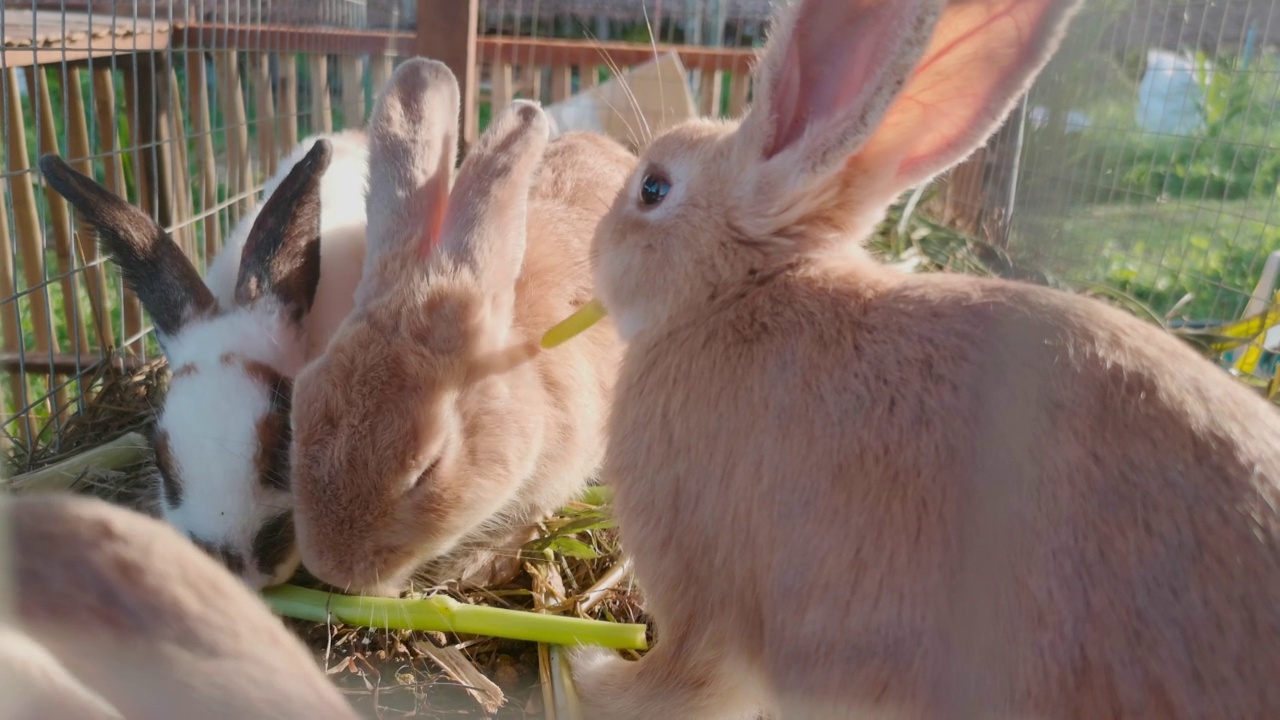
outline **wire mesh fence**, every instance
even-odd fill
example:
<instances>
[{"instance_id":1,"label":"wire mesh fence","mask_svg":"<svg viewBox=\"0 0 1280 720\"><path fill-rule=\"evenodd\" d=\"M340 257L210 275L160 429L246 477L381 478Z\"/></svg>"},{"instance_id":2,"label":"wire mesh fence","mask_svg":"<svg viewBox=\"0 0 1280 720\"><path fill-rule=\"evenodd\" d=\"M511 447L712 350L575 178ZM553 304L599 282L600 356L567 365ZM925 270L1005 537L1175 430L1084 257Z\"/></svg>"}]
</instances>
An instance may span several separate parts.
<instances>
[{"instance_id":1,"label":"wire mesh fence","mask_svg":"<svg viewBox=\"0 0 1280 720\"><path fill-rule=\"evenodd\" d=\"M61 198L33 170L39 154L56 152L160 221L202 270L216 254L227 231L254 203L263 182L302 136L360 124L398 56L436 54L431 39L475 33L463 62L476 71L464 136L472 138L515 97L540 99L560 123L609 132L640 146L663 125L692 115L737 116L750 101L749 65L767 30L769 0L477 0L433 6L463 9L462 21L419 20L422 0L155 0L128 5L100 0L10 0L4 5L0 97L4 132L0 192L0 420L7 434L25 441L57 436L61 421L93 393L94 373L108 362L117 367L146 364L157 352L143 312ZM1280 235L1273 217L1280 163L1273 117L1280 90L1275 0L1099 0L1086 5L1062 49L1000 133L969 161L910 201L917 213L1001 252L1025 277L1128 294L1170 325L1193 327L1253 314L1272 304ZM583 123L584 109L610 111Z\"/></svg>"},{"instance_id":2,"label":"wire mesh fence","mask_svg":"<svg viewBox=\"0 0 1280 720\"><path fill-rule=\"evenodd\" d=\"M932 217L1003 250L1022 273L1075 288L1125 294L1174 330L1222 323L1262 312L1272 303L1280 237L1276 201L1280 169L1280 134L1275 115L1280 93L1280 65L1275 51L1280 34L1280 9L1274 0L1102 0L1086 4L1059 52L1002 131L967 164L958 168L921 207ZM1259 375L1274 374L1274 356L1251 367ZM1262 339L1270 350L1280 343L1278 337ZM1240 353L1228 353L1224 360L1235 362Z\"/></svg>"},{"instance_id":3,"label":"wire mesh fence","mask_svg":"<svg viewBox=\"0 0 1280 720\"><path fill-rule=\"evenodd\" d=\"M155 0L127 5L99 0L9 0L0 19L5 41L0 80L4 135L0 214L0 427L25 445L57 439L64 420L91 397L100 369L143 366L158 353L146 316L114 267L101 256L91 231L80 232L72 209L42 182L34 163L43 153L56 152L165 226L201 272L214 259L231 227L254 205L263 183L299 139L313 133L360 125L398 56L437 53L432 37L446 44L465 30L465 18L417 17L422 7L475 9L476 41L472 46L477 91L463 134L471 138L513 98L536 98L552 106L590 88L614 87L602 100L619 110L636 146L657 129L653 113L674 121L695 113L734 115L749 99L749 49L760 41L769 4L761 0L612 2L604 0L490 0L437 4L402 0ZM675 58L675 64L657 66L658 94L648 98L643 77L610 86L610 77L662 54ZM674 71L688 78L685 102L664 94Z\"/></svg>"},{"instance_id":4,"label":"wire mesh fence","mask_svg":"<svg viewBox=\"0 0 1280 720\"><path fill-rule=\"evenodd\" d=\"M347 0L316 2L216 2L212 0L158 0L134 5L84 0L27 0L6 2L0 20L6 45L0 65L0 110L4 124L0 197L0 418L7 433L29 444L40 436L56 436L63 419L93 392L93 375L105 360L130 366L146 362L157 350L138 302L120 283L118 272L99 254L92 232L78 232L69 205L43 183L34 163L44 153L59 153L76 167L157 219L202 271L219 250L223 237L252 204L263 183L299 139L313 133L363 124L373 87L390 73L389 45L371 27L389 34L403 21L402 3Z\"/></svg>"}]
</instances>

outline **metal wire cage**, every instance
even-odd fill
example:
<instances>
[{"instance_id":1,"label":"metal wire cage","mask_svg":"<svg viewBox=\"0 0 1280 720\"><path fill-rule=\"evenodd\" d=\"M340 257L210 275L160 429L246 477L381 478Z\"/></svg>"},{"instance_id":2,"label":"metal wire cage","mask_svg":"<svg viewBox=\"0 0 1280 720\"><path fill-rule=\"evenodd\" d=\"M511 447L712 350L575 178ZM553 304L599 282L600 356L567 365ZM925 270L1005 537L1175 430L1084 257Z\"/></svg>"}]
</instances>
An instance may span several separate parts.
<instances>
[{"instance_id":1,"label":"metal wire cage","mask_svg":"<svg viewBox=\"0 0 1280 720\"><path fill-rule=\"evenodd\" d=\"M27 442L57 437L62 421L92 395L96 368L140 366L156 354L143 313L62 199L32 169L39 154L56 152L159 220L202 269L215 256L229 227L253 204L263 181L301 136L360 124L399 56L432 54L457 35L464 39L462 62L475 70L464 112L464 137L473 139L491 115L519 96L558 104L658 55L675 53L688 77L692 109L702 115L735 116L748 107L752 54L767 32L768 0L466 0L456 3L397 0L156 0L128 5L100 0L7 0L0 23L6 41L0 71L0 112L4 120L0 202L0 434ZM1280 237L1273 213L1280 176L1280 140L1272 120L1280 93L1276 0L1102 0L1085 4L1063 47L1003 129L976 155L908 203L908 208L970 241L996 248L1025 277L1124 293L1169 325L1194 327L1257 313L1273 303ZM652 131L637 120L626 131L641 146ZM453 15L418 18L426 6L444 8Z\"/></svg>"},{"instance_id":2,"label":"metal wire cage","mask_svg":"<svg viewBox=\"0 0 1280 720\"><path fill-rule=\"evenodd\" d=\"M120 3L85 0L32 0L6 3L0 20L5 42L0 71L0 108L4 125L3 167L0 171L0 340L0 420L8 434L29 444L42 436L56 436L64 417L91 393L95 368L108 361L126 365L143 364L156 350L140 307L96 249L92 232L78 232L70 208L33 170L38 155L55 152L158 220L201 269L217 254L224 234L253 203L261 185L302 136L363 124L374 87L391 72L394 32L405 21L404 2L351 0L308 2L165 0L123 8Z\"/></svg>"},{"instance_id":3,"label":"metal wire cage","mask_svg":"<svg viewBox=\"0 0 1280 720\"><path fill-rule=\"evenodd\" d=\"M1280 165L1280 131L1274 118L1280 95L1280 63L1275 52L1280 33L1280 13L1274 0L1105 0L1084 4L1062 47L1003 130L967 164L956 169L925 208L934 218L1003 250L1025 273L1072 287L1122 293L1172 328L1204 326L1258 313L1273 304L1280 237L1276 204Z\"/></svg>"}]
</instances>

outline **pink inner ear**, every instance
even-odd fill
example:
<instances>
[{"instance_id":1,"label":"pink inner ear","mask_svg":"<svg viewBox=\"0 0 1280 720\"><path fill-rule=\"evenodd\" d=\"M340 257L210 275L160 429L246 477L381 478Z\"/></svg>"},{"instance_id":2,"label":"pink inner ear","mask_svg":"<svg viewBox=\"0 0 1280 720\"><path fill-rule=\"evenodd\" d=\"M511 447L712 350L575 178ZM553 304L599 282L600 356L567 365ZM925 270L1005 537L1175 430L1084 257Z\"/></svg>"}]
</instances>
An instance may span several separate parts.
<instances>
[{"instance_id":1,"label":"pink inner ear","mask_svg":"<svg viewBox=\"0 0 1280 720\"><path fill-rule=\"evenodd\" d=\"M437 170L423 188L420 201L426 204L428 208L418 244L418 257L424 260L432 255L440 243L442 230L447 212L449 199L450 182L453 170L452 165L453 158L450 152L442 152Z\"/></svg>"},{"instance_id":2,"label":"pink inner ear","mask_svg":"<svg viewBox=\"0 0 1280 720\"><path fill-rule=\"evenodd\" d=\"M1048 37L1070 0L970 0L950 3L939 22L931 42L914 75L861 155L868 162L897 162L896 181L911 187L960 160L997 127L1010 105L1025 88L1050 52Z\"/></svg>"},{"instance_id":3,"label":"pink inner ear","mask_svg":"<svg viewBox=\"0 0 1280 720\"><path fill-rule=\"evenodd\" d=\"M826 125L832 121L846 123L850 115L855 116L867 110L867 103L880 85L893 53L892 43L898 41L898 29L916 7L903 0L844 0L828 2L810 0L801 4L770 90L770 105L774 126L771 141L765 150L765 159L771 158L799 141L812 125Z\"/></svg>"}]
</instances>

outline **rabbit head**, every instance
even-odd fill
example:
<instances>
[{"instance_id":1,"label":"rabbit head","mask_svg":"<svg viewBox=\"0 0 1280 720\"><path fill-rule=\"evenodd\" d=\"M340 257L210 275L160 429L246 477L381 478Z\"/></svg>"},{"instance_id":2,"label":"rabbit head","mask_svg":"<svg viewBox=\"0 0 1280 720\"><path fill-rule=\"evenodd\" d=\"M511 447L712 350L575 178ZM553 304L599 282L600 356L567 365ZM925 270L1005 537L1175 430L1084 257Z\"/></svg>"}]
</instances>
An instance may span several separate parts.
<instances>
[{"instance_id":1,"label":"rabbit head","mask_svg":"<svg viewBox=\"0 0 1280 720\"><path fill-rule=\"evenodd\" d=\"M498 117L470 151L453 183L459 99L456 79L443 63L417 58L399 66L372 113L368 257L356 307L324 355L300 374L295 388L293 482L300 553L307 570L332 585L377 594L398 592L416 569L465 546L480 531L522 521L528 508L569 497L600 455L564 448L585 436L574 423L546 419L556 406L575 407L577 399L549 399L544 376L553 371L529 362L537 336L525 327L531 308L572 307L567 295L590 295L584 257L596 216L580 224L578 246L553 260L526 259L530 187L548 144L549 124L538 106L520 101ZM576 382L595 397L596 371L584 361L559 391L567 394ZM557 285L529 265L574 266L576 261L582 277L563 276ZM601 414L594 404L581 412L584 423L596 422ZM619 188L625 169L600 185ZM566 480L546 481L547 472L561 472ZM563 219L551 217L547 224L558 229Z\"/></svg>"},{"instance_id":2,"label":"rabbit head","mask_svg":"<svg viewBox=\"0 0 1280 720\"><path fill-rule=\"evenodd\" d=\"M655 138L597 233L596 291L625 338L661 323L684 308L720 295L747 274L766 274L800 255L850 251L849 238L867 238L898 194L928 180L969 154L989 137L1049 57L1074 2L1042 0L908 0L885 2L878 0L800 1L781 8L757 67L752 108L739 123L693 121Z\"/></svg>"},{"instance_id":3,"label":"rabbit head","mask_svg":"<svg viewBox=\"0 0 1280 720\"><path fill-rule=\"evenodd\" d=\"M99 241L151 317L173 374L163 406L158 412L152 443L159 472L158 503L160 514L255 588L284 581L296 570L288 479L291 379L306 360L305 320L310 313L320 278L320 181L330 161L330 143L322 138L290 169L254 218L240 254L237 278L231 298L217 298L169 234L143 213L50 154L39 163L45 178L97 232Z\"/></svg>"},{"instance_id":4,"label":"rabbit head","mask_svg":"<svg viewBox=\"0 0 1280 720\"><path fill-rule=\"evenodd\" d=\"M0 499L0 523L5 535L3 548L17 550L4 559L0 587L0 693L6 699L0 717L13 720L57 717L68 720L119 718L348 718L357 717L304 646L249 589L165 523L97 499L65 494Z\"/></svg>"}]
</instances>

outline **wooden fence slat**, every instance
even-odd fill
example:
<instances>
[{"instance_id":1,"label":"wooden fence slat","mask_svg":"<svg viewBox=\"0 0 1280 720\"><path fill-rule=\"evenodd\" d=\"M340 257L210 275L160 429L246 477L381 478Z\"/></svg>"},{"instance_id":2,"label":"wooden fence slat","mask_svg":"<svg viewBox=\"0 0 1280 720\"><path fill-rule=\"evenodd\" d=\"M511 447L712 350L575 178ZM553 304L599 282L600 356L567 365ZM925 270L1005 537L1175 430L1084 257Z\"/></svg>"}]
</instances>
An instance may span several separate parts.
<instances>
[{"instance_id":1,"label":"wooden fence slat","mask_svg":"<svg viewBox=\"0 0 1280 720\"><path fill-rule=\"evenodd\" d=\"M88 338L78 301L79 297L73 273L74 267L70 226L70 215L65 199L50 187L45 185L45 195L49 208L49 220L54 236L54 250L62 296L62 306L68 337L76 352L86 352L89 347ZM39 131L38 153L63 155L59 149L47 68L42 67L27 68L28 91L37 97L37 127Z\"/></svg>"},{"instance_id":2,"label":"wooden fence slat","mask_svg":"<svg viewBox=\"0 0 1280 720\"><path fill-rule=\"evenodd\" d=\"M278 88L276 117L279 127L279 140L278 147L282 155L290 153L299 144L297 100L298 96L297 61L296 55L292 53L282 53L277 55L278 71Z\"/></svg>"},{"instance_id":3,"label":"wooden fence slat","mask_svg":"<svg viewBox=\"0 0 1280 720\"><path fill-rule=\"evenodd\" d=\"M569 98L572 93L572 67L566 65L551 67L551 100L553 103L563 101Z\"/></svg>"},{"instance_id":4,"label":"wooden fence slat","mask_svg":"<svg viewBox=\"0 0 1280 720\"><path fill-rule=\"evenodd\" d=\"M9 230L7 205L3 202L5 184L4 178L0 178L0 345L6 353L20 353L22 345L22 337L19 319L19 304L16 298L16 284L11 250L13 246ZM15 411L22 409L26 402L25 379L19 371L9 371L8 376L9 391ZM18 425L14 434L29 440L34 434L33 420L29 412L15 412L15 420ZM0 412L5 410L5 398L0 394Z\"/></svg>"},{"instance_id":5,"label":"wooden fence slat","mask_svg":"<svg viewBox=\"0 0 1280 720\"><path fill-rule=\"evenodd\" d=\"M715 71L703 71L701 79L700 96L700 107L702 115L712 118L720 118L722 102L722 85L724 73L717 70Z\"/></svg>"},{"instance_id":6,"label":"wooden fence slat","mask_svg":"<svg viewBox=\"0 0 1280 720\"><path fill-rule=\"evenodd\" d=\"M171 164L170 173L174 201L172 221L175 225L174 239L179 242L188 258L199 265L196 228L192 219L194 215L188 146L181 91L175 67L166 62L167 69L166 76L170 126L168 130L171 140L168 144Z\"/></svg>"},{"instance_id":7,"label":"wooden fence slat","mask_svg":"<svg viewBox=\"0 0 1280 720\"><path fill-rule=\"evenodd\" d=\"M381 93L388 83L393 72L393 58L385 54L378 54L370 56L371 85L375 98Z\"/></svg>"},{"instance_id":8,"label":"wooden fence slat","mask_svg":"<svg viewBox=\"0 0 1280 720\"><path fill-rule=\"evenodd\" d=\"M520 87L526 93L525 97L534 101L541 102L542 98L542 66L538 65L527 65L519 67Z\"/></svg>"},{"instance_id":9,"label":"wooden fence slat","mask_svg":"<svg viewBox=\"0 0 1280 720\"><path fill-rule=\"evenodd\" d=\"M270 54L266 52L253 53L252 81L255 99L255 120L258 136L258 159L264 176L269 177L275 174L279 160L276 147L275 117L270 70Z\"/></svg>"},{"instance_id":10,"label":"wooden fence slat","mask_svg":"<svg viewBox=\"0 0 1280 720\"><path fill-rule=\"evenodd\" d=\"M57 337L50 331L55 327L48 302L47 290L42 288L46 280L43 236L33 184L34 178L27 146L21 99L18 90L18 77L16 68L6 68L7 113L5 130L7 170L12 176L10 188L17 239L17 251L26 288L32 291L27 296L31 306L35 357L59 352ZM67 405L66 390L61 377L54 376L49 379L50 387L57 388L54 394L54 415Z\"/></svg>"},{"instance_id":11,"label":"wooden fence slat","mask_svg":"<svg viewBox=\"0 0 1280 720\"><path fill-rule=\"evenodd\" d=\"M339 55L339 65L342 88L343 123L345 128L356 128L364 125L366 111L364 105L363 78L362 58L354 55Z\"/></svg>"},{"instance_id":12,"label":"wooden fence slat","mask_svg":"<svg viewBox=\"0 0 1280 720\"><path fill-rule=\"evenodd\" d=\"M734 73L731 79L729 104L728 109L728 116L732 118L740 118L746 112L751 86L751 77L749 73L740 71Z\"/></svg>"},{"instance_id":13,"label":"wooden fence slat","mask_svg":"<svg viewBox=\"0 0 1280 720\"><path fill-rule=\"evenodd\" d=\"M479 0L417 0L415 54L439 59L451 69L459 83L461 107L460 128L460 143L464 149L473 144L478 136L477 98L478 94L478 30Z\"/></svg>"},{"instance_id":14,"label":"wooden fence slat","mask_svg":"<svg viewBox=\"0 0 1280 720\"><path fill-rule=\"evenodd\" d=\"M187 68L191 109L190 115L196 148L200 194L199 209L203 215L204 257L206 267L211 264L221 246L220 213L214 210L217 204L217 176L207 78L206 60L202 52L188 53Z\"/></svg>"},{"instance_id":15,"label":"wooden fence slat","mask_svg":"<svg viewBox=\"0 0 1280 720\"><path fill-rule=\"evenodd\" d=\"M238 55L233 51L217 52L215 58L227 153L228 182L227 197L233 199L229 204L230 213L229 224L235 224L244 213L248 212L252 202L251 194L252 190L246 111L240 81Z\"/></svg>"},{"instance_id":16,"label":"wooden fence slat","mask_svg":"<svg viewBox=\"0 0 1280 720\"><path fill-rule=\"evenodd\" d=\"M119 197L127 199L126 185L119 138L117 133L115 88L113 74L110 65L93 66L92 75L96 123L98 131L100 151L105 155L105 186ZM136 337L142 330L142 309L135 293L126 287L124 291L124 299L122 312L125 337ZM133 353L142 353L142 340L136 340L128 344L128 350ZM104 347L115 348L114 336Z\"/></svg>"},{"instance_id":17,"label":"wooden fence slat","mask_svg":"<svg viewBox=\"0 0 1280 720\"><path fill-rule=\"evenodd\" d=\"M491 85L491 118L496 117L507 109L511 102L514 94L513 79L513 69L510 64L502 63L494 66L492 70Z\"/></svg>"},{"instance_id":18,"label":"wooden fence slat","mask_svg":"<svg viewBox=\"0 0 1280 720\"><path fill-rule=\"evenodd\" d=\"M100 258L100 252L95 241L96 233L90 228L76 229L74 236L85 281L98 347L103 348L115 347L114 327L107 296L108 289L104 268L97 262ZM79 68L72 66L67 69L67 96L66 123L69 162L80 172L88 176L93 177L90 159L91 149L89 137L87 110L81 88L81 74Z\"/></svg>"},{"instance_id":19,"label":"wooden fence slat","mask_svg":"<svg viewBox=\"0 0 1280 720\"><path fill-rule=\"evenodd\" d=\"M328 73L328 55L311 55L309 59L311 102L311 134L332 132L333 127L332 122L331 102L329 94Z\"/></svg>"},{"instance_id":20,"label":"wooden fence slat","mask_svg":"<svg viewBox=\"0 0 1280 720\"><path fill-rule=\"evenodd\" d=\"M599 86L599 66L592 64L579 65L579 92L584 91Z\"/></svg>"}]
</instances>

